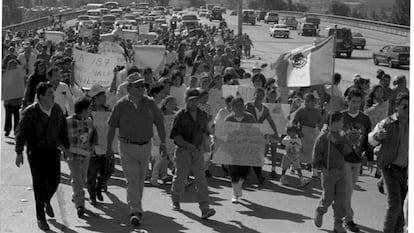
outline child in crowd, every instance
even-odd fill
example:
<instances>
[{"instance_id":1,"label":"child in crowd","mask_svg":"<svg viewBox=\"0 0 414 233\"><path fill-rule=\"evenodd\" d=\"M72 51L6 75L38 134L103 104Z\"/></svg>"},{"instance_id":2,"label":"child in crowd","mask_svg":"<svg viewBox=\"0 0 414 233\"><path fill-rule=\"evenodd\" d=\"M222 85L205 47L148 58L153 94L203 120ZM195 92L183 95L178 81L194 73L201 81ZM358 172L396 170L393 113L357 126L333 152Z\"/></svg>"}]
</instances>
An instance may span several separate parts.
<instances>
[{"instance_id":1,"label":"child in crowd","mask_svg":"<svg viewBox=\"0 0 414 233\"><path fill-rule=\"evenodd\" d=\"M75 114L67 118L68 137L70 142L70 146L71 156L68 160L68 164L71 174L71 181L73 192L72 200L75 204L78 217L83 217L85 210L85 206L84 202L85 196L84 188L87 177L87 173L90 157L93 150L93 141L95 137L93 135L94 131L92 119L90 118L91 112L91 99L86 97L75 102Z\"/></svg>"},{"instance_id":2,"label":"child in crowd","mask_svg":"<svg viewBox=\"0 0 414 233\"><path fill-rule=\"evenodd\" d=\"M282 160L282 175L280 179L281 184L286 185L288 184L287 178L285 174L287 169L292 165L297 172L301 183L301 188L306 186L311 182L305 179L302 174L300 160L300 156L302 149L302 144L301 140L298 136L298 130L296 126L289 125L286 130L287 134L282 140L282 144L286 147L286 152Z\"/></svg>"},{"instance_id":3,"label":"child in crowd","mask_svg":"<svg viewBox=\"0 0 414 233\"><path fill-rule=\"evenodd\" d=\"M313 164L317 169L322 171L321 181L323 192L319 202L319 204L315 212L314 224L318 227L322 227L323 216L327 211L330 205L334 202L334 232L345 233L346 231L343 227L343 219L345 216L345 205L346 187L345 183L346 179L344 154L349 153L352 149L351 145L343 134L344 121L342 112L333 112L331 116L331 122L328 122L328 126L323 128L316 140L313 152Z\"/></svg>"},{"instance_id":4,"label":"child in crowd","mask_svg":"<svg viewBox=\"0 0 414 233\"><path fill-rule=\"evenodd\" d=\"M168 138L166 141L167 154L159 154L159 143L160 145L159 137L155 136L152 138L154 138L152 154L154 162L153 162L151 179L150 183L154 186L159 186L158 180L161 176L162 181L165 183L172 180L168 175L168 161L173 161L172 157L174 149L174 144L172 140ZM162 105L161 109L164 115L164 123L167 136L170 133L173 123L175 112L177 110L177 106L176 99L172 96L168 96L162 101ZM158 131L154 131L155 134Z\"/></svg>"},{"instance_id":5,"label":"child in crowd","mask_svg":"<svg viewBox=\"0 0 414 233\"><path fill-rule=\"evenodd\" d=\"M114 156L107 157L106 153L106 149L108 126L107 121L109 118L111 112L110 108L106 104L106 90L100 85L97 84L92 86L87 95L92 98L92 112L93 124L96 130L97 136L98 137L97 144L94 149L95 149L90 159L87 174L87 186L90 197L91 205L97 205L96 199L103 201L102 191L107 191L107 182L114 171Z\"/></svg>"}]
</instances>

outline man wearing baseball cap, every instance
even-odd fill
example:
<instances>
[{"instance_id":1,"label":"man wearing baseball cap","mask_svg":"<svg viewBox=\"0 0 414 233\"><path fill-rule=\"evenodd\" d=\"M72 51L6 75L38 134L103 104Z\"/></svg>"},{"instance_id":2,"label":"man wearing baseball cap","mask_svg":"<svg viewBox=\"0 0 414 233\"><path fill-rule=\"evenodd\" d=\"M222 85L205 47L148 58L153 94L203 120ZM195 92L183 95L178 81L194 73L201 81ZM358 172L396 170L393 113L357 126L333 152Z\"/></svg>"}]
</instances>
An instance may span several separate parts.
<instances>
[{"instance_id":1,"label":"man wearing baseball cap","mask_svg":"<svg viewBox=\"0 0 414 233\"><path fill-rule=\"evenodd\" d=\"M146 95L146 84L145 79L140 76L134 74L127 77L127 88L128 94L120 99L115 105L108 121L109 127L107 138L107 143L106 156L113 156L112 144L115 134L115 129L119 128L119 139L120 143L119 148L122 168L127 182L127 200L130 210L130 222L134 225L140 225L143 212L142 205L142 200L145 177L151 153L151 140L153 136L153 124L156 125L161 142L160 147L160 153L166 154L164 120L162 112L157 106L154 100Z\"/></svg>"},{"instance_id":2,"label":"man wearing baseball cap","mask_svg":"<svg viewBox=\"0 0 414 233\"><path fill-rule=\"evenodd\" d=\"M174 210L179 211L180 209L180 198L185 188L185 183L190 171L192 171L195 178L196 194L201 212L201 218L206 219L214 215L216 210L209 208L208 193L208 187L205 175L203 150L202 148L204 137L210 134L208 131L208 114L198 108L199 98L200 92L196 89L189 89L186 93L186 107L180 110L175 117L173 127L171 131L170 137L176 145L175 157L176 165L176 170L174 176L171 190L172 196L172 206Z\"/></svg>"}]
</instances>

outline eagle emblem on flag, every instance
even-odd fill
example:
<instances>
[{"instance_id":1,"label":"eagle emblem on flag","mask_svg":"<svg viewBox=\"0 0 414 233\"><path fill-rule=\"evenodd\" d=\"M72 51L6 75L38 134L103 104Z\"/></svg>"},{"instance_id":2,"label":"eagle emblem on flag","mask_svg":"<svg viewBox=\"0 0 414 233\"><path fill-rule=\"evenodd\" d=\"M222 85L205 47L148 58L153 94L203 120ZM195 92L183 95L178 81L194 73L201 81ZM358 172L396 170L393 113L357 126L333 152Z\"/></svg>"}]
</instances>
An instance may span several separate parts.
<instances>
[{"instance_id":1,"label":"eagle emblem on flag","mask_svg":"<svg viewBox=\"0 0 414 233\"><path fill-rule=\"evenodd\" d=\"M289 57L289 61L292 65L294 68L299 69L305 66L307 62L307 58L302 54L304 53L298 53Z\"/></svg>"}]
</instances>

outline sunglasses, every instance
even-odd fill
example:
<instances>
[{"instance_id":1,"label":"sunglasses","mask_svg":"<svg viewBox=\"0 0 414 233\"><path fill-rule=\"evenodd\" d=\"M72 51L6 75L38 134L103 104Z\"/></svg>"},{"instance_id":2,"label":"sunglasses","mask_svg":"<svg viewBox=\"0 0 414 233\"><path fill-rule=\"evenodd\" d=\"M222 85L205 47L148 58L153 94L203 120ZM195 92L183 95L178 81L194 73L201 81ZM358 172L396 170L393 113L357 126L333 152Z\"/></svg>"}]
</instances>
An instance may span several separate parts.
<instances>
[{"instance_id":1,"label":"sunglasses","mask_svg":"<svg viewBox=\"0 0 414 233\"><path fill-rule=\"evenodd\" d=\"M145 84L133 84L132 86L136 88L145 88Z\"/></svg>"}]
</instances>

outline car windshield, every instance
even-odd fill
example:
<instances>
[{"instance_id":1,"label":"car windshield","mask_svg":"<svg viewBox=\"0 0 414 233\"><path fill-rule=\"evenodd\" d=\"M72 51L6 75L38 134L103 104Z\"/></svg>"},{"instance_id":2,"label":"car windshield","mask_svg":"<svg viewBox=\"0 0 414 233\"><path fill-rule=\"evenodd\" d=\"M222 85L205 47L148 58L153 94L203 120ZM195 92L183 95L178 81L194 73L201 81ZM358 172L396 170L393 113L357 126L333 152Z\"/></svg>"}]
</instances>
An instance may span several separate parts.
<instances>
[{"instance_id":1,"label":"car windshield","mask_svg":"<svg viewBox=\"0 0 414 233\"><path fill-rule=\"evenodd\" d=\"M89 16L80 16L79 15L78 20L89 20L90 19Z\"/></svg>"},{"instance_id":2,"label":"car windshield","mask_svg":"<svg viewBox=\"0 0 414 233\"><path fill-rule=\"evenodd\" d=\"M353 33L352 36L355 37L363 37L361 33Z\"/></svg>"},{"instance_id":3,"label":"car windshield","mask_svg":"<svg viewBox=\"0 0 414 233\"><path fill-rule=\"evenodd\" d=\"M103 16L103 18L102 19L106 21L115 21L116 19L116 17L114 16Z\"/></svg>"},{"instance_id":4,"label":"car windshield","mask_svg":"<svg viewBox=\"0 0 414 233\"><path fill-rule=\"evenodd\" d=\"M289 28L285 25L275 25L276 28Z\"/></svg>"},{"instance_id":5,"label":"car windshield","mask_svg":"<svg viewBox=\"0 0 414 233\"><path fill-rule=\"evenodd\" d=\"M314 28L313 24L305 24L304 23L303 28L308 28L306 29L313 28Z\"/></svg>"},{"instance_id":6,"label":"car windshield","mask_svg":"<svg viewBox=\"0 0 414 233\"><path fill-rule=\"evenodd\" d=\"M197 16L195 15L184 15L182 18L182 20L197 20Z\"/></svg>"},{"instance_id":7,"label":"car windshield","mask_svg":"<svg viewBox=\"0 0 414 233\"><path fill-rule=\"evenodd\" d=\"M409 52L410 50L408 46L396 46L395 48L394 46L393 52Z\"/></svg>"},{"instance_id":8,"label":"car windshield","mask_svg":"<svg viewBox=\"0 0 414 233\"><path fill-rule=\"evenodd\" d=\"M274 16L278 16L278 14L276 13L269 13L269 16L276 17Z\"/></svg>"}]
</instances>

